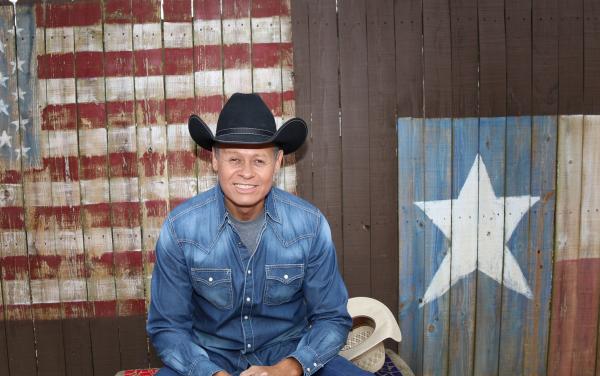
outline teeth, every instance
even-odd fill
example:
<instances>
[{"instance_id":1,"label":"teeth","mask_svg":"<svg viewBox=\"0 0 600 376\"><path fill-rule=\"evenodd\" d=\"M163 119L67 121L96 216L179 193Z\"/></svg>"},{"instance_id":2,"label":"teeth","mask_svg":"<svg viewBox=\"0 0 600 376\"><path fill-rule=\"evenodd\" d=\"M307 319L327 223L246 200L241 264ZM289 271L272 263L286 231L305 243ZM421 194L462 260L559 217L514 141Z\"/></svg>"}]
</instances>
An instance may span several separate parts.
<instances>
[{"instance_id":1,"label":"teeth","mask_svg":"<svg viewBox=\"0 0 600 376\"><path fill-rule=\"evenodd\" d=\"M234 184L237 186L243 189L249 189L254 187L253 185L241 184Z\"/></svg>"}]
</instances>

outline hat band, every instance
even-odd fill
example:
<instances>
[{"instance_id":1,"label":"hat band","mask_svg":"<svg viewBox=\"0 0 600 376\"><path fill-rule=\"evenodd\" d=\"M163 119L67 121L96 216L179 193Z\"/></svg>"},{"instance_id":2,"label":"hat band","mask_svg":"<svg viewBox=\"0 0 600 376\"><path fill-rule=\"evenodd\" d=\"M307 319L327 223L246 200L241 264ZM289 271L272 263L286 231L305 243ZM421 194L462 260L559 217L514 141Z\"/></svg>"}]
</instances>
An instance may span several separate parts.
<instances>
[{"instance_id":1,"label":"hat band","mask_svg":"<svg viewBox=\"0 0 600 376\"><path fill-rule=\"evenodd\" d=\"M222 136L236 134L247 134L265 136L271 137L274 133L274 132L267 130L255 128L243 127L237 128L229 128L221 129L216 132L216 136Z\"/></svg>"}]
</instances>

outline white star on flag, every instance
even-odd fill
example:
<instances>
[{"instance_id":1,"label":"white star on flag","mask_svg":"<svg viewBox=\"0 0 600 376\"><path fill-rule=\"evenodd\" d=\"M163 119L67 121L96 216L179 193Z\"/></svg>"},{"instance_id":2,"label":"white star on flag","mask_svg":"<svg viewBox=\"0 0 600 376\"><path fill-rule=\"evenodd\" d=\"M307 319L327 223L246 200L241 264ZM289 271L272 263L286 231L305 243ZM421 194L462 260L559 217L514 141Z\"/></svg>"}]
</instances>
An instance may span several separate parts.
<instances>
[{"instance_id":1,"label":"white star on flag","mask_svg":"<svg viewBox=\"0 0 600 376\"><path fill-rule=\"evenodd\" d=\"M8 116L9 115L8 110L8 106L1 98L0 100L0 113L3 113Z\"/></svg>"},{"instance_id":2,"label":"white star on flag","mask_svg":"<svg viewBox=\"0 0 600 376\"><path fill-rule=\"evenodd\" d=\"M26 147L21 147L20 149L16 149L15 151L17 155L16 160L18 160L22 157L20 156L27 157L28 157L27 152L32 148Z\"/></svg>"},{"instance_id":3,"label":"white star on flag","mask_svg":"<svg viewBox=\"0 0 600 376\"><path fill-rule=\"evenodd\" d=\"M0 72L0 85L6 88L6 82L8 79L8 77L3 75L1 71Z\"/></svg>"},{"instance_id":4,"label":"white star on flag","mask_svg":"<svg viewBox=\"0 0 600 376\"><path fill-rule=\"evenodd\" d=\"M19 89L18 90L13 92L12 94L15 100L19 99L24 100L24 95L27 93L23 90Z\"/></svg>"},{"instance_id":5,"label":"white star on flag","mask_svg":"<svg viewBox=\"0 0 600 376\"><path fill-rule=\"evenodd\" d=\"M21 60L22 59L17 58L17 62L11 61L10 63L12 67L12 73L14 74L17 69L22 72L23 71L22 67L25 61Z\"/></svg>"},{"instance_id":6,"label":"white star on flag","mask_svg":"<svg viewBox=\"0 0 600 376\"><path fill-rule=\"evenodd\" d=\"M11 122L10 124L14 126L15 126L15 133L18 129L20 124L21 129L25 130L26 129L25 126L26 125L29 123L29 119L27 118L20 118L20 120L16 120Z\"/></svg>"},{"instance_id":7,"label":"white star on flag","mask_svg":"<svg viewBox=\"0 0 600 376\"><path fill-rule=\"evenodd\" d=\"M477 269L499 283L514 291L531 299L533 295L517 261L506 244L523 216L540 198L527 195L522 196L496 197L485 165L478 154L456 199L414 202L426 214L452 244L433 277L424 295L421 306L434 300L446 293L451 286ZM505 204L513 208L513 215L503 216ZM452 211L452 219L457 222L452 223L448 215Z\"/></svg>"},{"instance_id":8,"label":"white star on flag","mask_svg":"<svg viewBox=\"0 0 600 376\"><path fill-rule=\"evenodd\" d=\"M7 131L3 131L1 136L0 137L0 148L4 146L5 145L9 145L7 146L12 147L11 141L12 137L13 136L7 136L9 135L5 132Z\"/></svg>"}]
</instances>

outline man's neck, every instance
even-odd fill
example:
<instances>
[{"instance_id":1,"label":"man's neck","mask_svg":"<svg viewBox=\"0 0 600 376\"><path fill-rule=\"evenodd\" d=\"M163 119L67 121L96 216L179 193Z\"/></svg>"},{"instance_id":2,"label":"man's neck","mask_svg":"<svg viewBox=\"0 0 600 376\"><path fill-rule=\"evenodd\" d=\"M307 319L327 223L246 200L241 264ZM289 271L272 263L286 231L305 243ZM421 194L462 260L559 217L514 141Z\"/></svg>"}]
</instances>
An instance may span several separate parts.
<instances>
[{"instance_id":1,"label":"man's neck","mask_svg":"<svg viewBox=\"0 0 600 376\"><path fill-rule=\"evenodd\" d=\"M250 207L242 207L236 206L231 202L225 198L225 205L228 211L233 217L239 221L250 221L255 219L263 212L264 208L264 199L259 205Z\"/></svg>"}]
</instances>

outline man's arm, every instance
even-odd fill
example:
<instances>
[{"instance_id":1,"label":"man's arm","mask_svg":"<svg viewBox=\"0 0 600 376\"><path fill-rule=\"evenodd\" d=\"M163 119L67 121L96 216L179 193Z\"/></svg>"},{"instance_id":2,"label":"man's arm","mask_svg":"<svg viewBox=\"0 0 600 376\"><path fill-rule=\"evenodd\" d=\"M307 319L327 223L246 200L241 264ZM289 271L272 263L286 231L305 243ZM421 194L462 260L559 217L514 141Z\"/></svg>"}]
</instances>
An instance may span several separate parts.
<instances>
[{"instance_id":1,"label":"man's arm","mask_svg":"<svg viewBox=\"0 0 600 376\"><path fill-rule=\"evenodd\" d=\"M156 247L156 261L153 272L151 288L151 302L148 315L147 330L156 349L164 364L182 374L197 376L228 375L224 373L219 373L223 369L209 360L208 355L204 349L192 341L192 314L193 310L192 297L193 288L191 284L184 256L181 247L174 240L173 231L167 218L162 228Z\"/></svg>"},{"instance_id":2,"label":"man's arm","mask_svg":"<svg viewBox=\"0 0 600 376\"><path fill-rule=\"evenodd\" d=\"M311 247L305 274L304 287L304 295L307 305L307 313L310 326L308 331L300 341L296 350L290 356L298 361L302 367L304 375L311 375L323 366L336 355L346 342L347 336L352 324L352 320L347 311L348 293L338 270L335 249L332 239L329 226L325 219L321 214L318 230Z\"/></svg>"}]
</instances>

